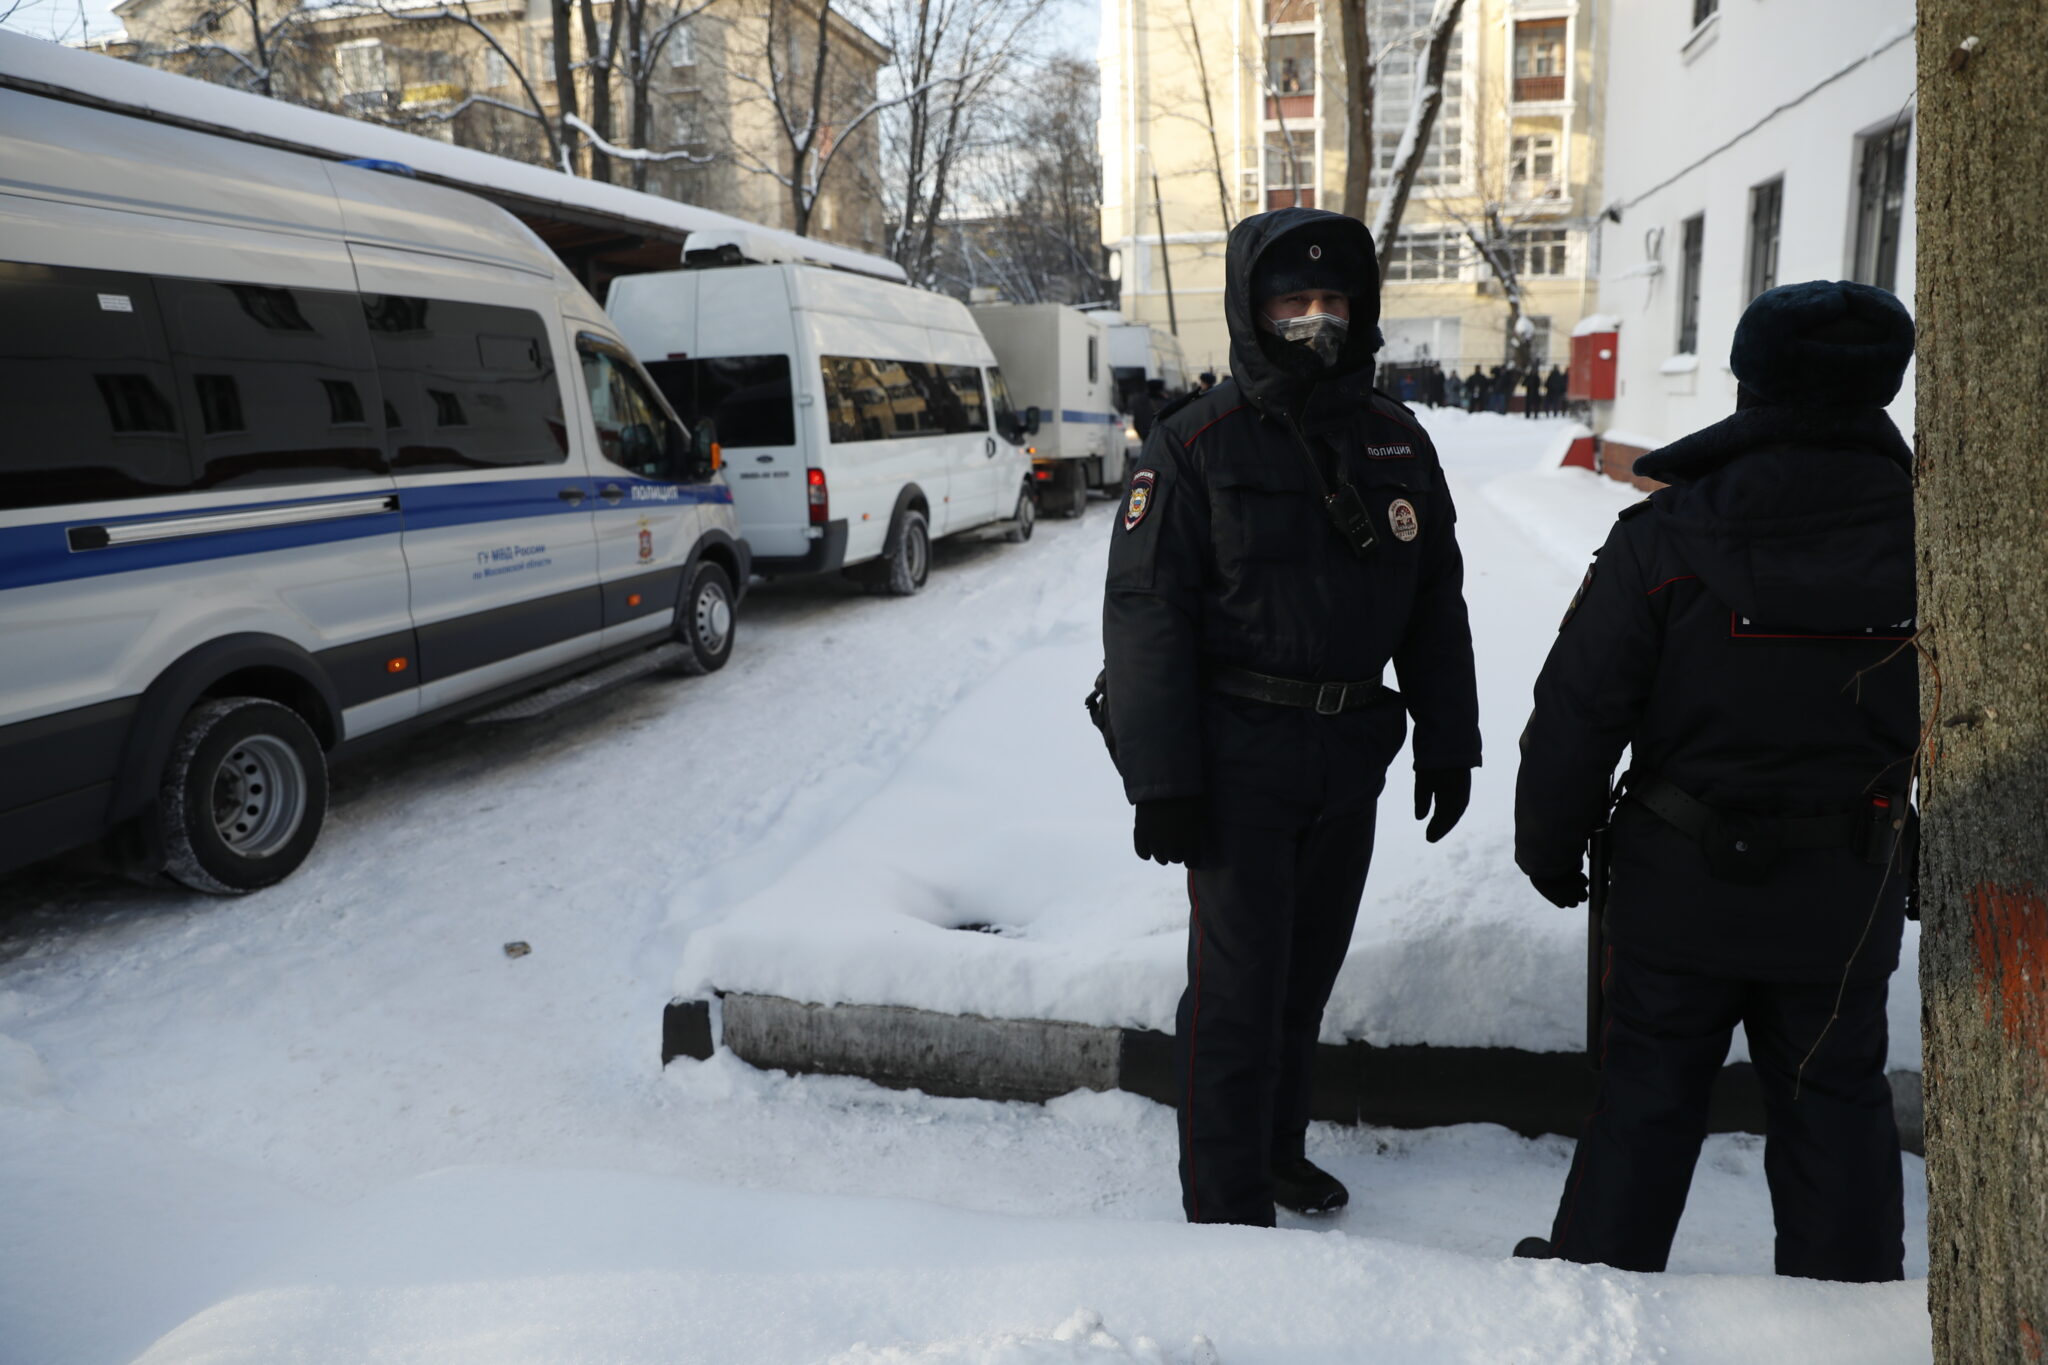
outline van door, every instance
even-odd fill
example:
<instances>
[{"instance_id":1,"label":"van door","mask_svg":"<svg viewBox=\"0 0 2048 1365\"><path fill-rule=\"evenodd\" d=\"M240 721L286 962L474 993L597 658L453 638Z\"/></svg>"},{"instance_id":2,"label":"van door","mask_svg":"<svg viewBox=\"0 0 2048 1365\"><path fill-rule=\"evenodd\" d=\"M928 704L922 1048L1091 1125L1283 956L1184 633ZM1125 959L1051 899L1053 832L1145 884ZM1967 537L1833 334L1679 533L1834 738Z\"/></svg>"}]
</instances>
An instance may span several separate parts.
<instances>
[{"instance_id":1,"label":"van door","mask_svg":"<svg viewBox=\"0 0 2048 1365\"><path fill-rule=\"evenodd\" d=\"M448 704L596 651L601 643L601 614L589 477L567 429L577 375L563 371L564 344L555 314L551 286L523 273L351 244L383 395L383 416L404 526L402 538L418 635L422 709Z\"/></svg>"},{"instance_id":2,"label":"van door","mask_svg":"<svg viewBox=\"0 0 2048 1365\"><path fill-rule=\"evenodd\" d=\"M603 597L604 648L611 649L669 628L682 590L681 574L702 532L701 504L730 496L716 481L696 485L685 481L689 452L687 437L624 346L606 334L580 329L575 341L587 405L581 421L596 495L591 504Z\"/></svg>"}]
</instances>

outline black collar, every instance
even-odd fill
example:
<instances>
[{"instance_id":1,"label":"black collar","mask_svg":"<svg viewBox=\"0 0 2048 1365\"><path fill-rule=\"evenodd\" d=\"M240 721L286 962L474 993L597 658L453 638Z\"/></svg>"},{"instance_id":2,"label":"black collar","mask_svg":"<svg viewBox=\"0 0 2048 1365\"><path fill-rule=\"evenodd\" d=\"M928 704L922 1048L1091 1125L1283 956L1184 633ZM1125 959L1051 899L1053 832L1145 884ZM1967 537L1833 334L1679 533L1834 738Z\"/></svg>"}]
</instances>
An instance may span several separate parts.
<instances>
[{"instance_id":1,"label":"black collar","mask_svg":"<svg viewBox=\"0 0 2048 1365\"><path fill-rule=\"evenodd\" d=\"M1772 405L1743 408L1725 419L1637 459L1634 473L1671 484L1700 478L1743 454L1764 448L1801 447L1868 451L1888 458L1910 474L1913 452L1885 411L1877 408L1836 408Z\"/></svg>"}]
</instances>

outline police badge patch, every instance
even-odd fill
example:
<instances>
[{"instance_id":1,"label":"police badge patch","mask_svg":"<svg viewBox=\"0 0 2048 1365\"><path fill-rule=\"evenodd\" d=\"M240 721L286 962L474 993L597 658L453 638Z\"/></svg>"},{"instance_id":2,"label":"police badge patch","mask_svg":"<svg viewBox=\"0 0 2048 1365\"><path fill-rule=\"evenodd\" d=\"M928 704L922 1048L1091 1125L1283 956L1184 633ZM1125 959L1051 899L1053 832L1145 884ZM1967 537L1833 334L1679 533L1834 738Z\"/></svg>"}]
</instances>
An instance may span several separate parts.
<instances>
[{"instance_id":1,"label":"police badge patch","mask_svg":"<svg viewBox=\"0 0 2048 1365\"><path fill-rule=\"evenodd\" d=\"M1145 517L1153 504L1157 473L1148 469L1136 471L1132 478L1127 507L1123 520L1123 527L1126 532L1135 530Z\"/></svg>"},{"instance_id":2,"label":"police badge patch","mask_svg":"<svg viewBox=\"0 0 2048 1365\"><path fill-rule=\"evenodd\" d=\"M1388 516L1391 530L1397 539L1405 543L1413 541L1419 533L1419 521L1413 504L1404 498L1397 498L1389 505Z\"/></svg>"}]
</instances>

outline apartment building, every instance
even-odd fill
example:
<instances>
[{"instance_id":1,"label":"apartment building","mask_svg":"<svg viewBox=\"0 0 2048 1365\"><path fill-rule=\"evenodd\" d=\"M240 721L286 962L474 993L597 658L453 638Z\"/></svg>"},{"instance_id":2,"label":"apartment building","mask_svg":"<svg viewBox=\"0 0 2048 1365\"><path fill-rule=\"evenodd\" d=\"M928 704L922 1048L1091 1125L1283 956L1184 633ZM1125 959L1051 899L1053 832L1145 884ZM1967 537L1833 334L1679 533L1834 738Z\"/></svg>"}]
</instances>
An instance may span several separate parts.
<instances>
[{"instance_id":1,"label":"apartment building","mask_svg":"<svg viewBox=\"0 0 2048 1365\"><path fill-rule=\"evenodd\" d=\"M113 8L125 31L89 45L113 55L537 164L560 164L546 131L559 117L552 7L541 0L470 0L456 8L437 0L395 0L302 7L295 0L253 1L263 29L260 44L245 0L124 0ZM798 173L768 95L768 45L776 42L783 88L794 102L806 100L817 47L815 10L760 0L729 0L682 18L697 5L634 0L621 17L621 44L645 52L642 80L631 81L622 55L612 80L612 144L655 153L655 158L614 158L608 172L615 182L780 229L795 227L795 207L783 177ZM810 226L811 235L868 251L883 245L878 141L869 128L836 154L821 185ZM826 45L827 111L853 114L870 103L889 50L835 11ZM571 14L569 59L577 65L578 111L591 122L592 87L580 14ZM592 15L600 34L610 31L612 5L600 0ZM591 144L578 133L569 154L586 167Z\"/></svg>"},{"instance_id":2,"label":"apartment building","mask_svg":"<svg viewBox=\"0 0 2048 1365\"><path fill-rule=\"evenodd\" d=\"M1191 363L1221 370L1229 364L1222 306L1224 244L1230 225L1245 215L1289 205L1340 207L1352 152L1346 141L1345 80L1337 8L1320 0L1104 0L1101 42L1105 244L1118 255L1124 311L1137 319L1176 326ZM1588 243L1601 192L1599 108L1608 3L1597 0L1467 0L1445 68L1444 97L1399 231L1392 242L1379 243L1387 360L1491 367L1509 356L1509 292L1475 247L1475 239L1501 243L1534 329L1531 358L1543 366L1567 359L1571 330L1593 303ZM1419 36L1433 16L1437 0L1366 0L1375 71L1370 216L1389 182L1422 76Z\"/></svg>"}]
</instances>

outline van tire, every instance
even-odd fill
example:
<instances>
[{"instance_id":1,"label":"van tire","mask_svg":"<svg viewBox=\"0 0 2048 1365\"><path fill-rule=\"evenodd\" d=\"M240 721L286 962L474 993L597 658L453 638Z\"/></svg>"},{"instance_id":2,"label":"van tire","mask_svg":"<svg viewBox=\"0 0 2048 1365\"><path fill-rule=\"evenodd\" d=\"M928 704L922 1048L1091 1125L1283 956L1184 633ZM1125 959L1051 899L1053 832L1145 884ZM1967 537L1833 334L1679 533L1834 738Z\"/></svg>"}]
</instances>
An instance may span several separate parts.
<instances>
[{"instance_id":1,"label":"van tire","mask_svg":"<svg viewBox=\"0 0 2048 1365\"><path fill-rule=\"evenodd\" d=\"M925 584L929 575L931 559L931 545L926 514L915 507L903 507L891 529L882 556L871 568L871 573L865 580L868 591L877 595L904 596L915 595Z\"/></svg>"},{"instance_id":2,"label":"van tire","mask_svg":"<svg viewBox=\"0 0 2048 1365\"><path fill-rule=\"evenodd\" d=\"M327 765L319 741L306 721L293 709L262 697L232 697L201 701L182 720L159 787L157 809L169 876L194 890L223 895L245 894L280 882L302 864L318 838L328 806Z\"/></svg>"},{"instance_id":3,"label":"van tire","mask_svg":"<svg viewBox=\"0 0 2048 1365\"><path fill-rule=\"evenodd\" d=\"M1013 524L1005 533L1005 539L1011 543L1024 543L1031 539L1035 528L1036 512L1036 499L1032 487L1027 482L1020 491L1018 504L1013 517Z\"/></svg>"},{"instance_id":4,"label":"van tire","mask_svg":"<svg viewBox=\"0 0 2048 1365\"><path fill-rule=\"evenodd\" d=\"M683 654L667 667L670 673L680 676L701 676L721 669L732 656L736 635L736 610L730 577L720 565L706 561L696 567L678 604L675 637L686 648Z\"/></svg>"}]
</instances>

